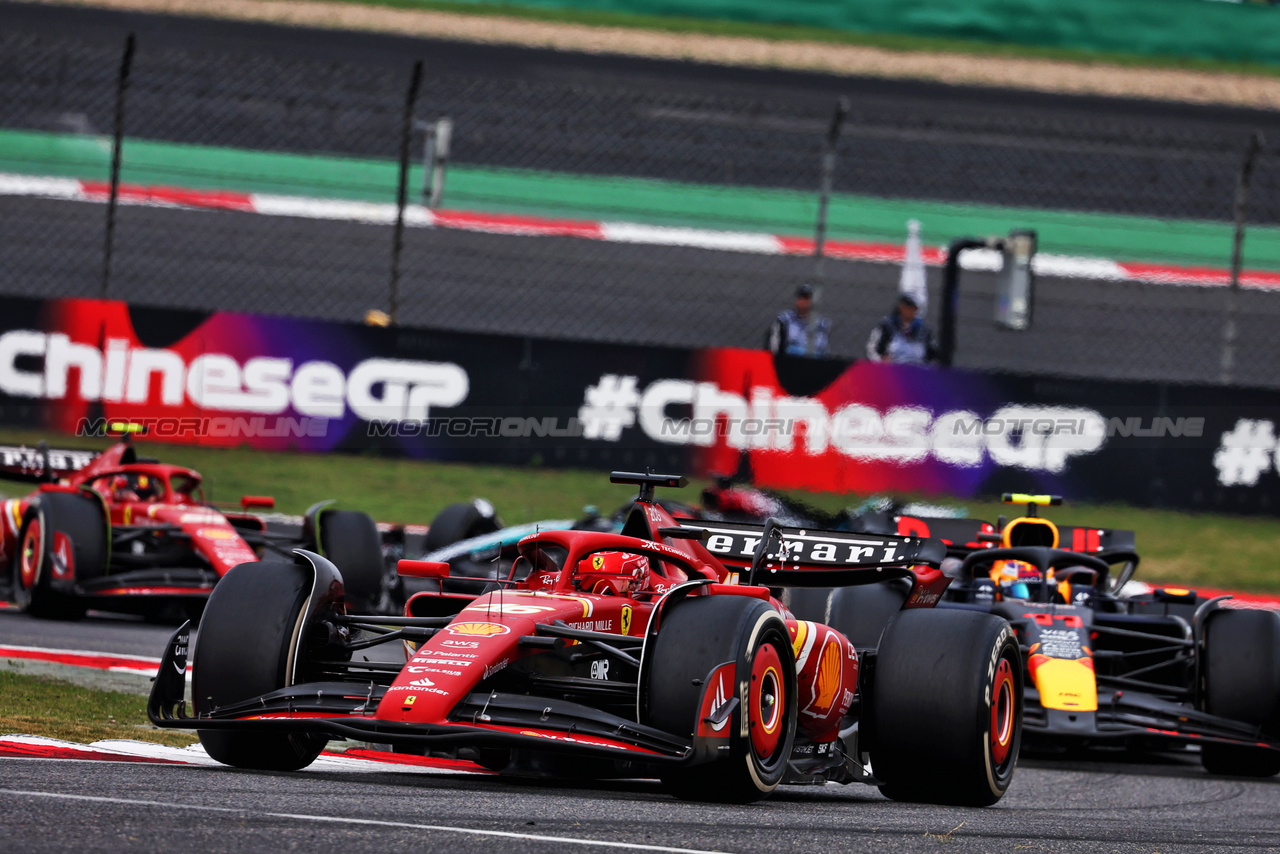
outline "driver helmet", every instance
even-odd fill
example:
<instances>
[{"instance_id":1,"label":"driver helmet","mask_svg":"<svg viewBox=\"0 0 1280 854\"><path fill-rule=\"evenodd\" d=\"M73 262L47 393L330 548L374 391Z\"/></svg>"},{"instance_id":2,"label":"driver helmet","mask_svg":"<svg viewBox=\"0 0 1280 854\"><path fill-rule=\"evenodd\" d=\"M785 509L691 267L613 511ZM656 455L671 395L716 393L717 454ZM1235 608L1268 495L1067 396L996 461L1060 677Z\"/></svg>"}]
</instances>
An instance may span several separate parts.
<instances>
[{"instance_id":1,"label":"driver helmet","mask_svg":"<svg viewBox=\"0 0 1280 854\"><path fill-rule=\"evenodd\" d=\"M145 474L139 474L134 487L138 500L143 501L153 501L158 495L158 491L154 479Z\"/></svg>"},{"instance_id":2,"label":"driver helmet","mask_svg":"<svg viewBox=\"0 0 1280 854\"><path fill-rule=\"evenodd\" d=\"M135 501L139 498L130 485L129 478L125 475L121 474L112 478L109 484L110 493L112 500L119 501Z\"/></svg>"},{"instance_id":3,"label":"driver helmet","mask_svg":"<svg viewBox=\"0 0 1280 854\"><path fill-rule=\"evenodd\" d=\"M648 558L642 555L618 551L603 551L588 556L579 561L575 575L575 586L581 591L605 595L624 595L644 588L647 584L650 571Z\"/></svg>"},{"instance_id":4,"label":"driver helmet","mask_svg":"<svg viewBox=\"0 0 1280 854\"><path fill-rule=\"evenodd\" d=\"M1015 599L1031 599L1031 585L1040 583L1041 576L1037 568L1027 562L1016 560L1004 560L995 562L990 573L991 580L997 585L1003 597ZM1051 584L1053 580L1053 570L1049 569L1047 579Z\"/></svg>"}]
</instances>

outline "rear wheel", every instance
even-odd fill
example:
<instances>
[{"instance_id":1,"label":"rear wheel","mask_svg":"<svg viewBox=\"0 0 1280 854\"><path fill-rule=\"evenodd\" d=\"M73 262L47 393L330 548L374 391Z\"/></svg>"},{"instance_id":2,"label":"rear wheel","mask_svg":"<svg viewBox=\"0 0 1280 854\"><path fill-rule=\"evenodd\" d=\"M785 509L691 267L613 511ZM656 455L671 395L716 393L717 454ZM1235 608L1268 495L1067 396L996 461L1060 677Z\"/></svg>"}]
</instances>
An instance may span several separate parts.
<instances>
[{"instance_id":1,"label":"rear wheel","mask_svg":"<svg viewBox=\"0 0 1280 854\"><path fill-rule=\"evenodd\" d=\"M829 625L829 608L831 598L836 590L832 588L787 588L784 593L784 599L788 608L797 620L805 620Z\"/></svg>"},{"instance_id":2,"label":"rear wheel","mask_svg":"<svg viewBox=\"0 0 1280 854\"><path fill-rule=\"evenodd\" d=\"M835 591L831 600L829 625L844 634L857 649L869 649L878 647L883 633L892 618L902 611L902 606L910 592L910 583L904 579L894 579L884 582L840 588Z\"/></svg>"},{"instance_id":3,"label":"rear wheel","mask_svg":"<svg viewBox=\"0 0 1280 854\"><path fill-rule=\"evenodd\" d=\"M235 566L218 582L205 607L193 656L192 691L196 714L203 714L292 685L304 678L297 672L301 656L297 646L305 635L304 606L314 583L309 569L296 564L257 562ZM312 763L328 741L324 736L296 733L257 733L228 730L201 730L197 733L206 751L215 760L234 767L278 771L297 770Z\"/></svg>"},{"instance_id":4,"label":"rear wheel","mask_svg":"<svg viewBox=\"0 0 1280 854\"><path fill-rule=\"evenodd\" d=\"M795 664L788 630L782 616L765 602L742 596L696 596L676 603L662 615L661 627L648 648L646 718L650 726L693 739L707 691L720 691L717 703L746 699L747 708L736 707L726 722L727 750L717 750L712 761L690 767L665 769L660 776L664 785L672 794L684 799L740 803L763 799L783 780L796 731L797 699ZM714 685L706 682L719 665L733 662L736 675L732 684Z\"/></svg>"},{"instance_id":5,"label":"rear wheel","mask_svg":"<svg viewBox=\"0 0 1280 854\"><path fill-rule=\"evenodd\" d=\"M28 507L19 536L19 548L12 565L14 599L18 607L34 616L57 619L78 619L84 616L87 604L74 593L77 579L83 580L102 576L107 559L107 526L101 502L88 495L64 493L43 493Z\"/></svg>"},{"instance_id":6,"label":"rear wheel","mask_svg":"<svg viewBox=\"0 0 1280 854\"><path fill-rule=\"evenodd\" d=\"M321 551L341 572L348 602L354 612L387 610L387 596L386 583L390 580L382 558L381 541L376 524L370 516L362 512L339 510L326 510L321 513L319 523Z\"/></svg>"},{"instance_id":7,"label":"rear wheel","mask_svg":"<svg viewBox=\"0 0 1280 854\"><path fill-rule=\"evenodd\" d=\"M992 805L1000 799L1011 782L1021 738L1023 671L1017 640L1007 622L995 616L966 611L915 610L899 613L889 624L881 638L870 695L870 750L873 775L882 782L881 792L894 800L974 806Z\"/></svg>"},{"instance_id":8,"label":"rear wheel","mask_svg":"<svg viewBox=\"0 0 1280 854\"><path fill-rule=\"evenodd\" d=\"M1222 610L1211 615L1205 627L1204 652L1204 706L1209 713L1257 726L1270 735L1280 734L1280 613L1249 610ZM1212 773L1243 776L1266 777L1280 773L1280 750L1207 743L1201 747L1202 765Z\"/></svg>"}]
</instances>

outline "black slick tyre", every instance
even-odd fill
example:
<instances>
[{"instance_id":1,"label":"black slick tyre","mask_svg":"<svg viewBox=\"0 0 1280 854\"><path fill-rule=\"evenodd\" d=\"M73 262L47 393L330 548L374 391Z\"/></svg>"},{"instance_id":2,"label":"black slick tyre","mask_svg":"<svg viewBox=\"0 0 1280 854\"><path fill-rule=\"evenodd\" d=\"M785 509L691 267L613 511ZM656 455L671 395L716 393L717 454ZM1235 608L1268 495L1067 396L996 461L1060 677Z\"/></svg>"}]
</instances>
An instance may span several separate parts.
<instances>
[{"instance_id":1,"label":"black slick tyre","mask_svg":"<svg viewBox=\"0 0 1280 854\"><path fill-rule=\"evenodd\" d=\"M433 518L428 528L424 543L425 549L428 553L466 539L497 531L502 526L489 502L482 499L476 499L470 502L448 505Z\"/></svg>"},{"instance_id":2,"label":"black slick tyre","mask_svg":"<svg viewBox=\"0 0 1280 854\"><path fill-rule=\"evenodd\" d=\"M355 612L377 611L382 608L384 596L384 583L389 580L383 561L380 536L375 521L365 513L345 510L325 510L319 517L320 550L341 572L348 601Z\"/></svg>"},{"instance_id":3,"label":"black slick tyre","mask_svg":"<svg viewBox=\"0 0 1280 854\"><path fill-rule=\"evenodd\" d=\"M807 620L830 626L845 635L857 649L873 649L877 647L882 633L891 618L900 611L909 591L909 585L900 579L880 583L840 588L795 588L788 591L790 608L797 619Z\"/></svg>"},{"instance_id":4,"label":"black slick tyre","mask_svg":"<svg viewBox=\"0 0 1280 854\"><path fill-rule=\"evenodd\" d=\"M999 801L1011 782L1020 745L1023 695L1023 667L1016 638L1008 622L992 615L966 611L919 610L903 611L891 620L880 641L869 699L868 729L872 772L881 782L881 793L894 800L985 807Z\"/></svg>"},{"instance_id":5,"label":"black slick tyre","mask_svg":"<svg viewBox=\"0 0 1280 854\"><path fill-rule=\"evenodd\" d=\"M783 780L796 732L797 696L795 663L788 631L781 614L761 600L741 596L713 595L692 597L675 603L662 614L660 627L645 654L652 657L646 664L645 717L648 724L673 734L692 738L698 725L705 690L714 690L706 681L720 664L735 663L735 682L724 691L726 700L746 698L746 709L737 704L727 722L728 750L717 750L714 759L703 764L662 770L660 776L665 788L681 799L742 803L758 800L768 795Z\"/></svg>"},{"instance_id":6,"label":"black slick tyre","mask_svg":"<svg viewBox=\"0 0 1280 854\"><path fill-rule=\"evenodd\" d=\"M40 494L27 510L19 533L18 548L12 562L12 589L15 603L19 609L38 617L71 620L82 618L88 603L74 593L75 581L100 577L103 573L108 557L108 531L102 503L91 495L51 492Z\"/></svg>"},{"instance_id":7,"label":"black slick tyre","mask_svg":"<svg viewBox=\"0 0 1280 854\"><path fill-rule=\"evenodd\" d=\"M784 600L787 606L797 620L805 620L829 625L828 621L830 601L836 590L832 588L787 588L784 594Z\"/></svg>"},{"instance_id":8,"label":"black slick tyre","mask_svg":"<svg viewBox=\"0 0 1280 854\"><path fill-rule=\"evenodd\" d=\"M295 641L300 643L305 631L303 610L314 582L307 568L289 563L255 562L235 566L218 582L207 603L197 637L192 666L192 694L196 714L204 714L294 684L305 677L296 670L301 660ZM233 767L289 772L305 767L315 760L328 740L322 736L294 733L261 733L219 729L197 731L203 747L213 759Z\"/></svg>"},{"instance_id":9,"label":"black slick tyre","mask_svg":"<svg viewBox=\"0 0 1280 854\"><path fill-rule=\"evenodd\" d=\"M1280 736L1280 613L1251 610L1222 610L1210 615L1205 626L1203 671L1204 681L1204 708L1209 713L1259 727L1265 735ZM1237 776L1268 777L1280 773L1280 751L1242 746L1207 743L1201 746L1202 765L1211 773Z\"/></svg>"}]
</instances>

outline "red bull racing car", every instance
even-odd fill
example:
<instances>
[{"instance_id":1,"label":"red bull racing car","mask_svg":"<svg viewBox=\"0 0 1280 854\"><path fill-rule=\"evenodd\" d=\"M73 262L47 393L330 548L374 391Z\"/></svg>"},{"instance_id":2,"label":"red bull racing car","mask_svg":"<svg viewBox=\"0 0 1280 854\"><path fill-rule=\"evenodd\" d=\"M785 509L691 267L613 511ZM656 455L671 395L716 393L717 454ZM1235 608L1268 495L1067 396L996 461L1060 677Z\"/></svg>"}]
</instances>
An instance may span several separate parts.
<instances>
[{"instance_id":1,"label":"red bull racing car","mask_svg":"<svg viewBox=\"0 0 1280 854\"><path fill-rule=\"evenodd\" d=\"M194 652L185 625L171 637L149 701L149 717L157 726L195 729L210 756L243 769L293 770L311 764L329 739L346 738L467 760L499 772L530 775L657 777L678 797L743 802L761 799L781 783L866 782L894 799L978 805L999 801L1012 779L1020 736L1023 661L1008 623L989 614L930 608L949 580L936 568L945 555L941 542L914 537L831 534L765 525L680 526L654 499L655 486L684 486L683 477L615 472L613 482L638 484L640 494L620 533L564 530L537 532L519 541L518 557L462 594L455 584L411 597L401 618L360 615L347 606L342 574L321 555L296 549L290 561L237 566L220 582L209 599ZM860 649L841 631L818 620L797 619L771 592L791 587L876 584L897 578L912 591L874 649ZM448 563L404 560L402 575L448 578ZM405 650L398 662L365 653L385 643ZM193 708L187 710L183 674L191 654Z\"/></svg>"},{"instance_id":2,"label":"red bull racing car","mask_svg":"<svg viewBox=\"0 0 1280 854\"><path fill-rule=\"evenodd\" d=\"M1229 596L1207 598L1187 589L1158 589L1139 595L1122 595L1121 590L1133 576L1139 562L1133 531L1061 526L1038 515L1037 507L1062 503L1056 496L1005 494L1006 503L1026 503L1027 515L993 525L979 520L899 518L899 532L944 538L948 546L950 573L956 577L940 607L979 610L1006 618L1016 631L1027 664L1025 733L1029 745L1118 745L1143 748L1198 744L1203 767L1214 773L1267 777L1280 773L1280 613L1224 607Z\"/></svg>"},{"instance_id":3,"label":"red bull racing car","mask_svg":"<svg viewBox=\"0 0 1280 854\"><path fill-rule=\"evenodd\" d=\"M366 514L330 509L327 501L309 509L300 530L274 530L257 514L220 510L205 502L199 474L190 469L138 456L127 432L123 440L103 452L16 447L0 447L0 477L39 484L30 496L0 501L0 565L9 568L9 597L21 609L37 616L72 619L82 616L87 608L161 616L176 609L197 616L219 579L233 567L272 552L286 554L299 545L327 555L349 578L350 595L358 601L376 599L383 582L381 544L375 524ZM241 510L274 506L271 498L247 496L241 500Z\"/></svg>"}]
</instances>

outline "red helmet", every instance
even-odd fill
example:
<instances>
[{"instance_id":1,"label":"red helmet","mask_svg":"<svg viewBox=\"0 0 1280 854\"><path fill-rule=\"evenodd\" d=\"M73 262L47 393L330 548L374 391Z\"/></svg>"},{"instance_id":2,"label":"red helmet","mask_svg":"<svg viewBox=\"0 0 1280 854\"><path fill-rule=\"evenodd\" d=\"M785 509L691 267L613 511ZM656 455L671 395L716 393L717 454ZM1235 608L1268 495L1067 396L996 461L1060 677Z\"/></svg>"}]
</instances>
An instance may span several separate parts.
<instances>
[{"instance_id":1,"label":"red helmet","mask_svg":"<svg viewBox=\"0 0 1280 854\"><path fill-rule=\"evenodd\" d=\"M642 589L647 585L650 571L648 558L642 555L618 551L602 551L588 556L579 561L575 575L575 587L582 591L607 595L621 595Z\"/></svg>"},{"instance_id":2,"label":"red helmet","mask_svg":"<svg viewBox=\"0 0 1280 854\"><path fill-rule=\"evenodd\" d=\"M138 494L133 490L129 479L126 475L120 474L112 478L109 485L111 499L118 502L127 501L138 501Z\"/></svg>"}]
</instances>

